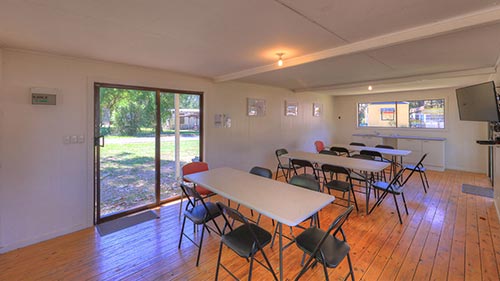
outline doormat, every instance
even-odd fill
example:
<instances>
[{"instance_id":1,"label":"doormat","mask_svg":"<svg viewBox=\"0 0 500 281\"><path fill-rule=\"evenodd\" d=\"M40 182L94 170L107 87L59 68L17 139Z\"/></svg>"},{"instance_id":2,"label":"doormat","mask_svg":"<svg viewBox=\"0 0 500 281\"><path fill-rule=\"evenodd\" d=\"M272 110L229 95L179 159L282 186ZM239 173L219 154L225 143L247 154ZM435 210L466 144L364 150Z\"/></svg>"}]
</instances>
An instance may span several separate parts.
<instances>
[{"instance_id":1,"label":"doormat","mask_svg":"<svg viewBox=\"0 0 500 281\"><path fill-rule=\"evenodd\" d=\"M492 188L481 187L467 184L463 184L462 187L462 192L464 193L476 195L485 197L492 198L494 197L493 190Z\"/></svg>"},{"instance_id":2,"label":"doormat","mask_svg":"<svg viewBox=\"0 0 500 281\"><path fill-rule=\"evenodd\" d=\"M100 224L96 226L98 231L101 236L104 236L118 231L150 220L159 218L159 216L153 211L150 210L148 211L120 218Z\"/></svg>"}]
</instances>

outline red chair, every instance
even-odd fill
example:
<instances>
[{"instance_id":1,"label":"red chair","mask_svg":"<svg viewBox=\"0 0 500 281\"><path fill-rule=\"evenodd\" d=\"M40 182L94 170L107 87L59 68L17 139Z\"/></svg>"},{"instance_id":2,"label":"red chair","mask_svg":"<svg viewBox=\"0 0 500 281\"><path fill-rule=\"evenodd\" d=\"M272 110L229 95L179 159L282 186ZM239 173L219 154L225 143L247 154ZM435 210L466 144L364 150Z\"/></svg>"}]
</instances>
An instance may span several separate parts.
<instances>
[{"instance_id":1,"label":"red chair","mask_svg":"<svg viewBox=\"0 0 500 281\"><path fill-rule=\"evenodd\" d=\"M318 140L319 141L315 141L314 144L318 153L323 150L325 149L324 143L323 142Z\"/></svg>"},{"instance_id":2,"label":"red chair","mask_svg":"<svg viewBox=\"0 0 500 281\"><path fill-rule=\"evenodd\" d=\"M209 170L208 164L205 162L193 162L187 164L182 167L182 172L183 176L191 174L205 171ZM203 196L211 195L214 193L213 192L199 185L197 185L195 189L199 194ZM190 182L189 180L183 179L186 182Z\"/></svg>"},{"instance_id":3,"label":"red chair","mask_svg":"<svg viewBox=\"0 0 500 281\"><path fill-rule=\"evenodd\" d=\"M191 174L205 171L209 170L208 165L207 163L203 162L192 162L185 165L181 168L182 172L182 175L185 176ZM205 198L211 196L216 194L200 185L196 185L195 188L198 194ZM183 194L182 192L181 194L180 207L179 212L179 216L180 216L182 212ZM189 183L190 181L184 178L183 179L184 182Z\"/></svg>"}]
</instances>

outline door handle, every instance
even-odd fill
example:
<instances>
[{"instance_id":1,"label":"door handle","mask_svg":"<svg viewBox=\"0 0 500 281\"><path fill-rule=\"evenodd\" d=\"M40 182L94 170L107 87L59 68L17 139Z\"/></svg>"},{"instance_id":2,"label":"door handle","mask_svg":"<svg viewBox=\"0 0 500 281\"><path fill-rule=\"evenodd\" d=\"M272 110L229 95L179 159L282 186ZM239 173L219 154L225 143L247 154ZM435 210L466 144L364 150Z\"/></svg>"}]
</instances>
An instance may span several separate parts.
<instances>
[{"instance_id":1,"label":"door handle","mask_svg":"<svg viewBox=\"0 0 500 281\"><path fill-rule=\"evenodd\" d=\"M95 146L97 146L104 147L105 143L104 140L104 136L102 135L100 136L95 138Z\"/></svg>"}]
</instances>

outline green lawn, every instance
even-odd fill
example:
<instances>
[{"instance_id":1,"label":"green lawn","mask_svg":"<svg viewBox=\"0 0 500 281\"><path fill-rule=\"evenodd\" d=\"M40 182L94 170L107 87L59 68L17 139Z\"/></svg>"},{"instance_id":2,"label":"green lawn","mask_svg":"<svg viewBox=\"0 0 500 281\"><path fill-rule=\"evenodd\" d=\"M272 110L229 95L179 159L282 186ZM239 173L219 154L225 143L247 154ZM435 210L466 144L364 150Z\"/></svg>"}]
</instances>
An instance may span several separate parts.
<instances>
[{"instance_id":1,"label":"green lawn","mask_svg":"<svg viewBox=\"0 0 500 281\"><path fill-rule=\"evenodd\" d=\"M101 213L104 215L113 213L149 203L154 202L155 198L154 194L155 178L155 147L154 138L146 139L107 136L105 146L101 148ZM160 163L161 167L161 198L165 199L179 194L179 189L176 184L175 174L174 149L174 141L162 141L160 147L161 159ZM199 155L199 140L195 139L190 139L186 140L181 140L180 149L180 156L181 166Z\"/></svg>"}]
</instances>

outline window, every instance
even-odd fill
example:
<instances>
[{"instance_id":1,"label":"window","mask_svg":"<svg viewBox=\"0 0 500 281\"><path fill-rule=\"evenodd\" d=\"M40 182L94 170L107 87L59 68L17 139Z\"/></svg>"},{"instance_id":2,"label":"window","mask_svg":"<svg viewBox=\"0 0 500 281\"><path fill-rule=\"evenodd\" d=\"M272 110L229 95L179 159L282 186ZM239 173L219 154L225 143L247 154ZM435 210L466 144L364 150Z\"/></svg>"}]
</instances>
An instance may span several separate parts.
<instances>
[{"instance_id":1,"label":"window","mask_svg":"<svg viewBox=\"0 0 500 281\"><path fill-rule=\"evenodd\" d=\"M398 101L383 102L358 103L358 127L381 127L404 128L423 128L444 129L444 107L445 103L444 99L434 99L430 100Z\"/></svg>"}]
</instances>

